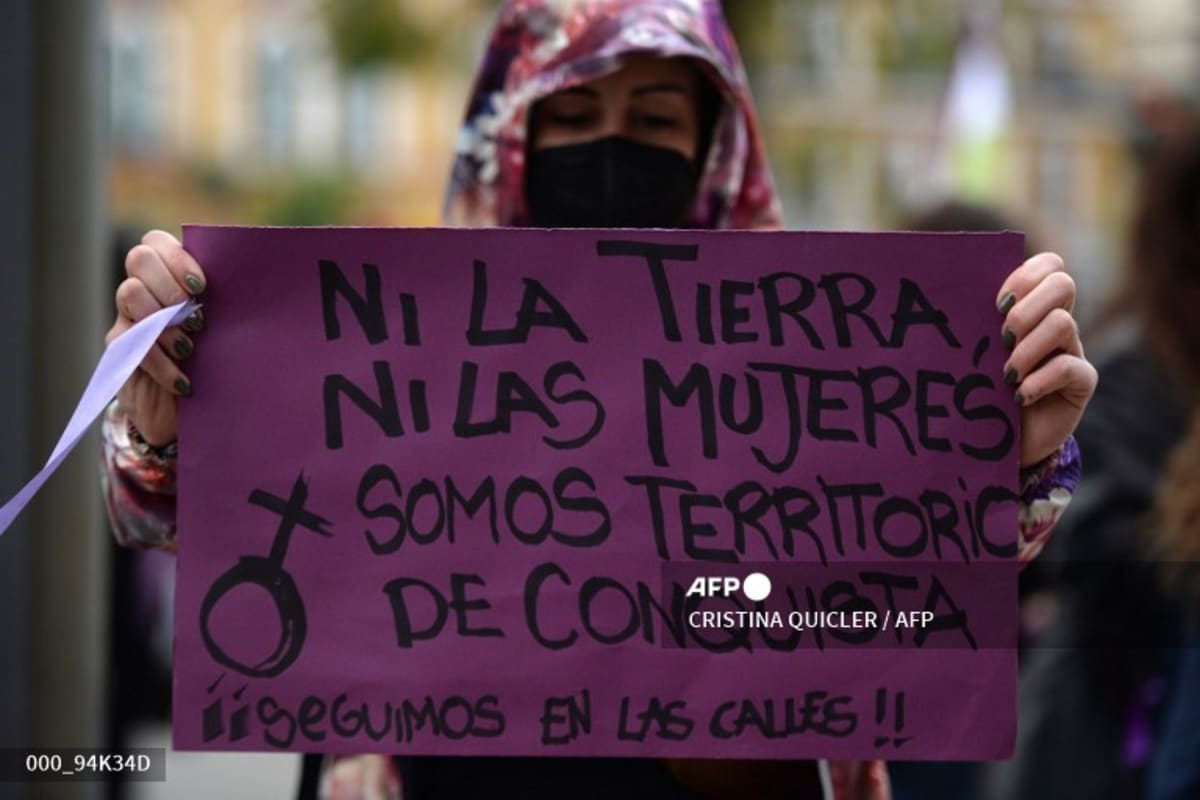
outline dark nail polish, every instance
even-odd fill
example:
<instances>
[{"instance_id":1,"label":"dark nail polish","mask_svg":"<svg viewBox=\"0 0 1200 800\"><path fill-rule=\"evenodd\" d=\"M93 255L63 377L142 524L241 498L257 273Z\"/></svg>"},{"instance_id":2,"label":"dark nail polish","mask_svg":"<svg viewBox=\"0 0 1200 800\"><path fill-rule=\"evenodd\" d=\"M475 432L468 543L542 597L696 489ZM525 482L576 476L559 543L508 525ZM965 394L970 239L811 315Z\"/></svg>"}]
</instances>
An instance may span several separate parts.
<instances>
[{"instance_id":1,"label":"dark nail polish","mask_svg":"<svg viewBox=\"0 0 1200 800\"><path fill-rule=\"evenodd\" d=\"M192 354L193 350L193 345L188 339L181 337L175 340L173 344L173 349L178 358L186 358Z\"/></svg>"},{"instance_id":2,"label":"dark nail polish","mask_svg":"<svg viewBox=\"0 0 1200 800\"><path fill-rule=\"evenodd\" d=\"M188 316L183 323L183 327L190 332L198 332L204 329L204 320L202 312L198 309Z\"/></svg>"},{"instance_id":3,"label":"dark nail polish","mask_svg":"<svg viewBox=\"0 0 1200 800\"><path fill-rule=\"evenodd\" d=\"M1014 332L1010 329L1006 328L1003 332L1002 337L1002 341L1005 348L1011 350L1015 347L1016 337Z\"/></svg>"},{"instance_id":4,"label":"dark nail polish","mask_svg":"<svg viewBox=\"0 0 1200 800\"><path fill-rule=\"evenodd\" d=\"M1024 406L1025 402L1024 398L1021 392L1017 391L1014 396L1014 400L1018 406Z\"/></svg>"},{"instance_id":5,"label":"dark nail polish","mask_svg":"<svg viewBox=\"0 0 1200 800\"><path fill-rule=\"evenodd\" d=\"M198 277L192 274L187 274L184 279L184 282L188 289L193 295L197 295L203 292L205 288L204 282Z\"/></svg>"},{"instance_id":6,"label":"dark nail polish","mask_svg":"<svg viewBox=\"0 0 1200 800\"><path fill-rule=\"evenodd\" d=\"M1015 385L1018 381L1018 374L1015 368L1010 366L1006 370L1003 377L1004 382L1008 385Z\"/></svg>"},{"instance_id":7,"label":"dark nail polish","mask_svg":"<svg viewBox=\"0 0 1200 800\"><path fill-rule=\"evenodd\" d=\"M1012 308L1016 301L1015 295L1011 292L1007 292L1000 300L997 306L1000 313L1003 314L1007 314Z\"/></svg>"},{"instance_id":8,"label":"dark nail polish","mask_svg":"<svg viewBox=\"0 0 1200 800\"><path fill-rule=\"evenodd\" d=\"M185 378L180 378L175 381L174 387L180 396L189 397L192 395L192 389L189 382Z\"/></svg>"}]
</instances>

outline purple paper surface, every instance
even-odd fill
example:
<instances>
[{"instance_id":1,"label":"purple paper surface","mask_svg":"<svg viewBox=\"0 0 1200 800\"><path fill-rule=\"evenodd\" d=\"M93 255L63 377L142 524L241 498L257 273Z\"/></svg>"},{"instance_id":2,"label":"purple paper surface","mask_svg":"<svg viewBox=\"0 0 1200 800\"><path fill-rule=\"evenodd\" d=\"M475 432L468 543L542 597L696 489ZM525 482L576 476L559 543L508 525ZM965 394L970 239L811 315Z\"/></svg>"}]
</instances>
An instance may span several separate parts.
<instances>
[{"instance_id":1,"label":"purple paper surface","mask_svg":"<svg viewBox=\"0 0 1200 800\"><path fill-rule=\"evenodd\" d=\"M989 759L1011 756L1015 731L1017 408L1001 377L1006 358L994 299L1005 276L1021 262L1021 235L394 229L278 229L186 226L184 244L207 271L205 341L189 367L196 395L181 406L173 744L184 749L518 755L606 755L755 758Z\"/></svg>"}]
</instances>

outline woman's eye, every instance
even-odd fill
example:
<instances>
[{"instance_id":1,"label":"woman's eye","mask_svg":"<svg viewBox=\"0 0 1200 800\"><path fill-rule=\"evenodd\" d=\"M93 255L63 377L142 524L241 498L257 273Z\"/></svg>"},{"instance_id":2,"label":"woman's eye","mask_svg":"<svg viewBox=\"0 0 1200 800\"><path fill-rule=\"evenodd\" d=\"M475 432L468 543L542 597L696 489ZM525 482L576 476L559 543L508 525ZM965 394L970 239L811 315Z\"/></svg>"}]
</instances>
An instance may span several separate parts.
<instances>
[{"instance_id":1,"label":"woman's eye","mask_svg":"<svg viewBox=\"0 0 1200 800\"><path fill-rule=\"evenodd\" d=\"M552 113L549 117L549 122L556 126L570 128L581 128L591 124L592 119L591 115L585 114L559 113Z\"/></svg>"},{"instance_id":2,"label":"woman's eye","mask_svg":"<svg viewBox=\"0 0 1200 800\"><path fill-rule=\"evenodd\" d=\"M639 119L641 125L647 128L656 129L667 129L677 127L677 121L674 117L659 115L643 114Z\"/></svg>"}]
</instances>

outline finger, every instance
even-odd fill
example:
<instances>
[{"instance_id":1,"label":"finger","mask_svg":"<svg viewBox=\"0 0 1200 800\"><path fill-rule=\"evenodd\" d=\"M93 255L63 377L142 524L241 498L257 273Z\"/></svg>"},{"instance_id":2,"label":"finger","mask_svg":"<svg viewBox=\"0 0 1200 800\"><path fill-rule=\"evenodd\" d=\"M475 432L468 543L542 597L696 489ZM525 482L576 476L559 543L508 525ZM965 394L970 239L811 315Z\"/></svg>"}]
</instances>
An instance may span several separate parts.
<instances>
[{"instance_id":1,"label":"finger","mask_svg":"<svg viewBox=\"0 0 1200 800\"><path fill-rule=\"evenodd\" d=\"M164 307L180 302L188 298L189 294L168 269L157 251L148 245L140 244L130 250L125 259L126 272L129 277L141 280L160 305Z\"/></svg>"},{"instance_id":2,"label":"finger","mask_svg":"<svg viewBox=\"0 0 1200 800\"><path fill-rule=\"evenodd\" d=\"M168 328L157 340L157 345L174 359L184 359L190 357L195 348L194 341L179 327ZM134 323L120 315L106 334L105 339L106 346L132 327Z\"/></svg>"},{"instance_id":3,"label":"finger","mask_svg":"<svg viewBox=\"0 0 1200 800\"><path fill-rule=\"evenodd\" d=\"M138 374L136 371L120 388L117 393L118 407L127 412L134 408L134 384ZM105 338L105 346L108 347L117 338L132 327L133 323L119 314L117 319L106 333Z\"/></svg>"},{"instance_id":4,"label":"finger","mask_svg":"<svg viewBox=\"0 0 1200 800\"><path fill-rule=\"evenodd\" d=\"M130 413L136 406L134 401L135 381L139 373L135 372L133 376L122 385L117 394L118 407L125 413Z\"/></svg>"},{"instance_id":5,"label":"finger","mask_svg":"<svg viewBox=\"0 0 1200 800\"><path fill-rule=\"evenodd\" d=\"M1056 393L1072 405L1082 410L1094 391L1098 380L1096 369L1085 359L1066 353L1061 353L1052 357L1019 383L1017 391L1018 405L1028 406Z\"/></svg>"},{"instance_id":6,"label":"finger","mask_svg":"<svg viewBox=\"0 0 1200 800\"><path fill-rule=\"evenodd\" d=\"M177 283L192 295L198 295L205 290L207 283L205 275L197 261L188 253L174 236L161 230L151 230L143 236L142 242L155 250Z\"/></svg>"},{"instance_id":7,"label":"finger","mask_svg":"<svg viewBox=\"0 0 1200 800\"><path fill-rule=\"evenodd\" d=\"M1006 383L1014 385L1044 362L1059 352L1064 352L1077 357L1083 357L1082 346L1079 339L1077 323L1069 312L1063 308L1054 308L1017 344L1005 368L1004 377Z\"/></svg>"},{"instance_id":8,"label":"finger","mask_svg":"<svg viewBox=\"0 0 1200 800\"><path fill-rule=\"evenodd\" d=\"M1060 308L1069 312L1074 308L1076 290L1074 281L1067 273L1059 271L1050 273L1022 299L1015 303L1005 317L1002 334L1002 340L1005 346L1012 348L1040 323L1053 309Z\"/></svg>"},{"instance_id":9,"label":"finger","mask_svg":"<svg viewBox=\"0 0 1200 800\"><path fill-rule=\"evenodd\" d=\"M133 389L134 403L131 420L145 441L153 446L163 446L176 440L177 428L177 399L175 395L163 391L144 371L138 371Z\"/></svg>"},{"instance_id":10,"label":"finger","mask_svg":"<svg viewBox=\"0 0 1200 800\"><path fill-rule=\"evenodd\" d=\"M191 333L197 333L203 330L205 326L205 319L203 307L198 307L183 321L182 328Z\"/></svg>"},{"instance_id":11,"label":"finger","mask_svg":"<svg viewBox=\"0 0 1200 800\"><path fill-rule=\"evenodd\" d=\"M889 777L886 762L878 760L868 762L864 771L864 777L866 797L872 800L885 800L892 796Z\"/></svg>"},{"instance_id":12,"label":"finger","mask_svg":"<svg viewBox=\"0 0 1200 800\"><path fill-rule=\"evenodd\" d=\"M128 278L118 286L116 294L116 307L120 315L131 321L136 322L141 320L160 310L162 306L142 281L136 278Z\"/></svg>"},{"instance_id":13,"label":"finger","mask_svg":"<svg viewBox=\"0 0 1200 800\"><path fill-rule=\"evenodd\" d=\"M175 395L190 396L192 392L190 382L185 375L161 347L155 345L138 367L151 377L159 386Z\"/></svg>"},{"instance_id":14,"label":"finger","mask_svg":"<svg viewBox=\"0 0 1200 800\"><path fill-rule=\"evenodd\" d=\"M1015 303L1025 297L1051 273L1065 271L1065 265L1061 257L1054 253L1047 252L1035 255L1027 260L1006 278L997 296L996 304L1001 313L1007 313Z\"/></svg>"},{"instance_id":15,"label":"finger","mask_svg":"<svg viewBox=\"0 0 1200 800\"><path fill-rule=\"evenodd\" d=\"M106 347L127 330L132 327L133 323L124 316L119 314L116 320L105 336L105 343Z\"/></svg>"},{"instance_id":16,"label":"finger","mask_svg":"<svg viewBox=\"0 0 1200 800\"><path fill-rule=\"evenodd\" d=\"M194 341L178 327L172 327L163 332L157 340L159 347L173 359L178 361L190 357L195 349Z\"/></svg>"}]
</instances>

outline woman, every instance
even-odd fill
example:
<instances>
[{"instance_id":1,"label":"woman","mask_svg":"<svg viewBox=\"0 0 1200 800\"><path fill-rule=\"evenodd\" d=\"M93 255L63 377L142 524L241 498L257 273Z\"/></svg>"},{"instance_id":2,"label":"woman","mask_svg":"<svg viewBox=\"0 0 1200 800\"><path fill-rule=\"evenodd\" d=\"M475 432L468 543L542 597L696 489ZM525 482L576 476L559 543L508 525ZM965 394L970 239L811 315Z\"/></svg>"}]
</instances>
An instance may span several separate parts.
<instances>
[{"instance_id":1,"label":"woman","mask_svg":"<svg viewBox=\"0 0 1200 800\"><path fill-rule=\"evenodd\" d=\"M1200 297L1200 131L1157 144L1143 179L1131 230L1126 274L1114 295L1101 334L1097 364L1104 380L1077 432L1088 467L1071 516L1053 543L1046 567L1054 572L1058 610L1053 625L1033 649L1031 662L1021 681L1021 726L1015 761L997 768L993 796L1001 800L1183 800L1200 796L1200 631L1196 626L1200 606L1196 568L1200 555L1200 318L1194 312Z\"/></svg>"},{"instance_id":2,"label":"woman","mask_svg":"<svg viewBox=\"0 0 1200 800\"><path fill-rule=\"evenodd\" d=\"M600 226L728 228L777 228L782 220L737 49L715 0L510 0L502 10L468 106L445 209L448 224L479 226ZM1068 499L1078 466L1071 433L1095 385L1095 374L1084 358L1071 316L1075 289L1057 256L1042 254L1016 269L997 293L997 331L1013 349L1009 374L1023 409L1021 559L1035 555ZM695 797L820 796L814 765L741 762L669 762L633 759L408 759L399 763L409 796L471 797L477 792L556 796ZM180 362L192 352L203 318L199 316L167 335L121 392L105 423L110 509L120 542L173 548L172 465L176 399L191 392ZM113 337L157 308L204 290L203 271L171 235L153 230L128 256L129 279L119 288ZM838 764L833 777L838 798L886 798L886 776L880 765ZM359 786L366 770L386 783L389 773L376 759L358 758L326 773L332 789L340 770Z\"/></svg>"}]
</instances>

